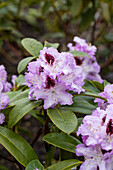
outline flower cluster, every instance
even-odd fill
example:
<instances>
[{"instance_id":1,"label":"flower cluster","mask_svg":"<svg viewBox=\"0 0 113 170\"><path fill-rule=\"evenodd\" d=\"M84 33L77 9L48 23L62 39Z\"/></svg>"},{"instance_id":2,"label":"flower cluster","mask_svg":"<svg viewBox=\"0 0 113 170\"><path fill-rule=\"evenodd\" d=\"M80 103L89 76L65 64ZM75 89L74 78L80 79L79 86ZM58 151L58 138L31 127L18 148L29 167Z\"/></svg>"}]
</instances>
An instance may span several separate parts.
<instances>
[{"instance_id":1,"label":"flower cluster","mask_svg":"<svg viewBox=\"0 0 113 170\"><path fill-rule=\"evenodd\" d=\"M3 93L2 90L3 92L3 86L1 82L0 83L0 110L4 109L8 104L10 102L9 99L8 95ZM0 123L1 125L4 121L5 117L3 113L0 113ZM0 75L1 75L1 74L0 73Z\"/></svg>"},{"instance_id":2,"label":"flower cluster","mask_svg":"<svg viewBox=\"0 0 113 170\"><path fill-rule=\"evenodd\" d=\"M7 73L4 66L2 65L0 65L0 86L3 86L2 91L3 92L9 92L11 87L11 85L8 81L7 83Z\"/></svg>"},{"instance_id":3,"label":"flower cluster","mask_svg":"<svg viewBox=\"0 0 113 170\"><path fill-rule=\"evenodd\" d=\"M82 67L83 71L84 78L89 79L87 80L92 80L99 81L101 84L103 81L100 76L99 74L100 70L100 66L98 64L96 60L95 55L96 50L97 50L95 46L90 44L87 44L85 40L80 38L76 36L75 36L73 41L76 43L74 47L72 44L73 43L70 43L67 45L70 51L74 51L73 50L77 51L81 51L86 53L92 58L85 57L87 56L81 57L75 57L76 64Z\"/></svg>"},{"instance_id":4,"label":"flower cluster","mask_svg":"<svg viewBox=\"0 0 113 170\"><path fill-rule=\"evenodd\" d=\"M98 106L102 109L106 109L106 108L109 104L113 104L113 84L109 85L106 85L104 89L104 92L98 94L99 96L105 98L106 100L101 99L97 98L96 98L94 102L98 102Z\"/></svg>"},{"instance_id":5,"label":"flower cluster","mask_svg":"<svg viewBox=\"0 0 113 170\"><path fill-rule=\"evenodd\" d=\"M40 52L39 58L35 61L34 62L30 62L28 66L28 73L26 73L25 77L27 84L30 88L29 98L30 97L31 101L35 96L36 100L41 99L45 100L44 101L44 109L45 109L56 106L59 102L62 105L66 105L66 104L70 105L73 103L72 99L72 95L67 91L71 90L78 93L85 90L82 87L84 83L83 81L84 79L82 73L82 69L81 67L76 65L75 61L72 54L65 52L59 53L55 48L51 47L50 48L44 47Z\"/></svg>"},{"instance_id":6,"label":"flower cluster","mask_svg":"<svg viewBox=\"0 0 113 170\"><path fill-rule=\"evenodd\" d=\"M81 144L77 146L76 152L77 156L85 156L86 158L85 162L82 165L80 169L82 170L86 169L90 170L94 169L95 170L99 168L101 170L111 170L113 166L113 104L109 104L103 109L98 107L97 109L93 111L92 115L88 115L84 117L83 122L83 124L81 124L78 130L77 135L82 135L82 137L84 144ZM109 100L110 98L111 94L108 98ZM111 99L110 102L108 99L109 103L110 103Z\"/></svg>"}]
</instances>

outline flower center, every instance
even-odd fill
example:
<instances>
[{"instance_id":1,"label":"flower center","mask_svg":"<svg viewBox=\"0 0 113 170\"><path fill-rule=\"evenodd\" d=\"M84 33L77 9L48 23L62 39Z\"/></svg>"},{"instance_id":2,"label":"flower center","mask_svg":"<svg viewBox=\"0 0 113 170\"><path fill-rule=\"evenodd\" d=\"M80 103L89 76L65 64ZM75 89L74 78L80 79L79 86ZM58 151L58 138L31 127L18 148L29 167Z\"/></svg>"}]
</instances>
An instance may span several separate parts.
<instances>
[{"instance_id":1,"label":"flower center","mask_svg":"<svg viewBox=\"0 0 113 170\"><path fill-rule=\"evenodd\" d=\"M113 133L113 126L112 119L110 119L107 125L106 132L108 136L108 134L112 135Z\"/></svg>"},{"instance_id":2,"label":"flower center","mask_svg":"<svg viewBox=\"0 0 113 170\"><path fill-rule=\"evenodd\" d=\"M53 64L55 60L55 59L52 55L45 53L45 58L47 62L51 65L53 65Z\"/></svg>"},{"instance_id":3,"label":"flower center","mask_svg":"<svg viewBox=\"0 0 113 170\"><path fill-rule=\"evenodd\" d=\"M78 64L79 66L82 64L82 60L76 57L74 58L77 66Z\"/></svg>"},{"instance_id":4,"label":"flower center","mask_svg":"<svg viewBox=\"0 0 113 170\"><path fill-rule=\"evenodd\" d=\"M45 85L46 83L46 87L44 88L49 89L50 89L50 88L55 86L55 80L50 78L48 75L47 77Z\"/></svg>"},{"instance_id":5,"label":"flower center","mask_svg":"<svg viewBox=\"0 0 113 170\"><path fill-rule=\"evenodd\" d=\"M40 66L39 69L39 74L44 71L44 68Z\"/></svg>"}]
</instances>

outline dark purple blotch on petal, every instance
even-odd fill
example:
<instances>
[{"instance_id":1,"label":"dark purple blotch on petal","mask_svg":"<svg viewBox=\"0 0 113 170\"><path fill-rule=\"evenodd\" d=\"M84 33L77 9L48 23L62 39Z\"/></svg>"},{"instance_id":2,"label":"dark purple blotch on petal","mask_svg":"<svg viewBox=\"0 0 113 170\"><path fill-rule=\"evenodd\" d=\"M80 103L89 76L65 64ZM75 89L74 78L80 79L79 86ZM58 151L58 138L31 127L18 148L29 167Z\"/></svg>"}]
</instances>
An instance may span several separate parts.
<instances>
[{"instance_id":1,"label":"dark purple blotch on petal","mask_svg":"<svg viewBox=\"0 0 113 170\"><path fill-rule=\"evenodd\" d=\"M53 65L53 64L55 60L55 59L52 55L45 53L45 58L47 62L51 65Z\"/></svg>"},{"instance_id":2,"label":"dark purple blotch on petal","mask_svg":"<svg viewBox=\"0 0 113 170\"><path fill-rule=\"evenodd\" d=\"M39 74L44 71L44 69L41 65L39 68Z\"/></svg>"},{"instance_id":3,"label":"dark purple blotch on petal","mask_svg":"<svg viewBox=\"0 0 113 170\"><path fill-rule=\"evenodd\" d=\"M55 80L50 78L48 75L47 77L45 85L46 83L46 87L44 88L49 89L50 89L50 88L55 86Z\"/></svg>"},{"instance_id":4,"label":"dark purple blotch on petal","mask_svg":"<svg viewBox=\"0 0 113 170\"><path fill-rule=\"evenodd\" d=\"M108 134L112 135L113 133L113 124L112 119L110 119L107 125L106 132L108 136Z\"/></svg>"},{"instance_id":5,"label":"dark purple blotch on petal","mask_svg":"<svg viewBox=\"0 0 113 170\"><path fill-rule=\"evenodd\" d=\"M77 65L79 66L82 65L82 60L77 57L74 57L76 64Z\"/></svg>"},{"instance_id":6,"label":"dark purple blotch on petal","mask_svg":"<svg viewBox=\"0 0 113 170\"><path fill-rule=\"evenodd\" d=\"M104 124L106 119L106 114L102 119L102 126Z\"/></svg>"}]
</instances>

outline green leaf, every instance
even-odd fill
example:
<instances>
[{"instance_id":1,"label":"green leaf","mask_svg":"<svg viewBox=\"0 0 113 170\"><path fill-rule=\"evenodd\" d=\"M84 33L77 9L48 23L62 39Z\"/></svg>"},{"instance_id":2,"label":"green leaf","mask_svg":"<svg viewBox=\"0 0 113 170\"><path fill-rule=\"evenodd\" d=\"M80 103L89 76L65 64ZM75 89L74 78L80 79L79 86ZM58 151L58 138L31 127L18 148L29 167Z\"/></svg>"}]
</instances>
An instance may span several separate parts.
<instances>
[{"instance_id":1,"label":"green leaf","mask_svg":"<svg viewBox=\"0 0 113 170\"><path fill-rule=\"evenodd\" d=\"M32 148L26 141L26 140L19 135L9 129L8 129L4 127L0 126L0 143L10 152L12 156L14 156L17 160L19 162L24 166L28 166L26 165L31 161L35 159L39 159L38 158L36 154Z\"/></svg>"},{"instance_id":2,"label":"green leaf","mask_svg":"<svg viewBox=\"0 0 113 170\"><path fill-rule=\"evenodd\" d=\"M76 127L78 122L77 123L77 119L75 115L72 111L68 110L58 109L54 108L56 109L48 109L47 112L48 115L52 121L58 128L64 132L69 134L74 131Z\"/></svg>"},{"instance_id":3,"label":"green leaf","mask_svg":"<svg viewBox=\"0 0 113 170\"><path fill-rule=\"evenodd\" d=\"M101 6L103 15L106 21L109 22L110 20L110 10L108 4L104 2L101 2L100 5Z\"/></svg>"},{"instance_id":4,"label":"green leaf","mask_svg":"<svg viewBox=\"0 0 113 170\"><path fill-rule=\"evenodd\" d=\"M30 111L36 107L40 105L41 102L39 101L31 101L28 99L27 98L24 102L23 100L14 107L9 114L9 118L8 127L10 128L14 126L20 119Z\"/></svg>"},{"instance_id":5,"label":"green leaf","mask_svg":"<svg viewBox=\"0 0 113 170\"><path fill-rule=\"evenodd\" d=\"M82 57L86 56L90 58L92 58L86 53L81 51L77 51L73 50L75 51L67 51L73 55L73 57Z\"/></svg>"},{"instance_id":6,"label":"green leaf","mask_svg":"<svg viewBox=\"0 0 113 170\"><path fill-rule=\"evenodd\" d=\"M42 16L45 17L46 16L47 18L47 14L49 11L50 6L51 8L51 1L44 1L44 4L41 8Z\"/></svg>"},{"instance_id":7,"label":"green leaf","mask_svg":"<svg viewBox=\"0 0 113 170\"><path fill-rule=\"evenodd\" d=\"M40 161L36 159L32 161L27 165L27 166L25 170L36 170L36 168L39 170L44 170L44 169L43 165L39 162Z\"/></svg>"},{"instance_id":8,"label":"green leaf","mask_svg":"<svg viewBox=\"0 0 113 170\"><path fill-rule=\"evenodd\" d=\"M35 57L38 57L39 56L40 50L44 49L43 48L42 42L41 44L39 41L38 41L32 38L24 38L21 42L24 47L29 53Z\"/></svg>"},{"instance_id":9,"label":"green leaf","mask_svg":"<svg viewBox=\"0 0 113 170\"><path fill-rule=\"evenodd\" d=\"M80 13L82 9L82 4L83 6L82 1L82 0L77 1L79 0L71 0L72 3L71 10L72 15L75 17L80 14Z\"/></svg>"},{"instance_id":10,"label":"green leaf","mask_svg":"<svg viewBox=\"0 0 113 170\"><path fill-rule=\"evenodd\" d=\"M19 91L20 92L15 94L15 92L12 92L12 95L13 95L13 93L15 94L15 96L13 96L10 98L10 104L9 105L16 105L14 103L15 103L21 99L24 99L24 98L28 97L28 92L29 92L29 89L26 90L22 92L21 91ZM17 92L18 92L18 91ZM17 94L17 95L16 95Z\"/></svg>"},{"instance_id":11,"label":"green leaf","mask_svg":"<svg viewBox=\"0 0 113 170\"><path fill-rule=\"evenodd\" d=\"M81 143L79 140L72 136L66 134L52 133L50 134L48 134L44 136L43 140L50 144L51 144L62 149L75 153L75 149L77 145Z\"/></svg>"},{"instance_id":12,"label":"green leaf","mask_svg":"<svg viewBox=\"0 0 113 170\"><path fill-rule=\"evenodd\" d=\"M47 170L70 170L70 169L79 165L83 162L80 161L75 159L69 159L71 160L67 160L60 162L59 162L55 164L54 164L47 168Z\"/></svg>"},{"instance_id":13,"label":"green leaf","mask_svg":"<svg viewBox=\"0 0 113 170\"><path fill-rule=\"evenodd\" d=\"M110 83L105 80L104 81L104 89L106 85L110 85Z\"/></svg>"},{"instance_id":14,"label":"green leaf","mask_svg":"<svg viewBox=\"0 0 113 170\"><path fill-rule=\"evenodd\" d=\"M12 98L13 98L21 92L21 90L17 91L11 91L4 94L7 94L9 97L11 103Z\"/></svg>"},{"instance_id":15,"label":"green leaf","mask_svg":"<svg viewBox=\"0 0 113 170\"><path fill-rule=\"evenodd\" d=\"M75 101L71 106L65 106L64 109L69 109L73 111L73 112L85 114L91 114L92 112L92 110L96 109L96 107L88 102L84 100L79 100Z\"/></svg>"},{"instance_id":16,"label":"green leaf","mask_svg":"<svg viewBox=\"0 0 113 170\"><path fill-rule=\"evenodd\" d=\"M28 63L32 60L36 58L37 57L28 57L20 61L18 65L17 70L19 74L25 69Z\"/></svg>"},{"instance_id":17,"label":"green leaf","mask_svg":"<svg viewBox=\"0 0 113 170\"><path fill-rule=\"evenodd\" d=\"M91 82L93 81L89 81L85 79L84 82L85 80L85 84L83 86L84 89L88 91L93 92L97 94L100 93L100 92L96 86Z\"/></svg>"},{"instance_id":18,"label":"green leaf","mask_svg":"<svg viewBox=\"0 0 113 170\"><path fill-rule=\"evenodd\" d=\"M20 74L16 79L17 86L19 86L26 82L24 76L25 75Z\"/></svg>"},{"instance_id":19,"label":"green leaf","mask_svg":"<svg viewBox=\"0 0 113 170\"><path fill-rule=\"evenodd\" d=\"M79 31L83 32L81 31L88 29L91 23L94 19L94 9L92 8L88 8L90 9L85 10L85 12L83 12L80 24L79 25Z\"/></svg>"},{"instance_id":20,"label":"green leaf","mask_svg":"<svg viewBox=\"0 0 113 170\"><path fill-rule=\"evenodd\" d=\"M83 118L78 118L78 125L75 131L76 132L77 132L79 127L81 124L83 120Z\"/></svg>"},{"instance_id":21,"label":"green leaf","mask_svg":"<svg viewBox=\"0 0 113 170\"><path fill-rule=\"evenodd\" d=\"M103 91L104 89L103 83L102 85L100 82L95 81L91 81L92 84L97 88L98 88L99 91Z\"/></svg>"},{"instance_id":22,"label":"green leaf","mask_svg":"<svg viewBox=\"0 0 113 170\"><path fill-rule=\"evenodd\" d=\"M57 49L59 47L59 43L50 43L46 41L45 40L44 47L50 48L48 47L53 47Z\"/></svg>"},{"instance_id":23,"label":"green leaf","mask_svg":"<svg viewBox=\"0 0 113 170\"><path fill-rule=\"evenodd\" d=\"M31 110L29 113L30 115L34 117L38 120L44 125L45 125L45 122L43 118L41 117L44 116L36 113L39 111L35 110Z\"/></svg>"},{"instance_id":24,"label":"green leaf","mask_svg":"<svg viewBox=\"0 0 113 170\"><path fill-rule=\"evenodd\" d=\"M45 168L46 168L51 165L53 156L55 149L55 147L53 146L51 146L46 154L45 163Z\"/></svg>"},{"instance_id":25,"label":"green leaf","mask_svg":"<svg viewBox=\"0 0 113 170\"><path fill-rule=\"evenodd\" d=\"M90 91L86 92L82 94L79 95L89 96L102 99L108 101L106 99L93 92L88 92Z\"/></svg>"}]
</instances>

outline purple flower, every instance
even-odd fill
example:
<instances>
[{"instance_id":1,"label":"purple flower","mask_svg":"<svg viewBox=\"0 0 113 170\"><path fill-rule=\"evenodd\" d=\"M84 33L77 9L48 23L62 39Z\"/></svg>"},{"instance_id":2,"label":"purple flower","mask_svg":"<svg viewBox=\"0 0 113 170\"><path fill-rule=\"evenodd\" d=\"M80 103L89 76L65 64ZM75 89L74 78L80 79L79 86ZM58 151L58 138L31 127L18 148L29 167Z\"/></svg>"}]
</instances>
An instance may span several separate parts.
<instances>
[{"instance_id":1,"label":"purple flower","mask_svg":"<svg viewBox=\"0 0 113 170\"><path fill-rule=\"evenodd\" d=\"M0 113L0 124L3 124L3 122L6 122L4 121L5 117L3 113Z\"/></svg>"},{"instance_id":2,"label":"purple flower","mask_svg":"<svg viewBox=\"0 0 113 170\"><path fill-rule=\"evenodd\" d=\"M29 63L28 68L28 73L26 73L25 78L27 84L30 88L30 90L29 97L32 101L35 97L37 101L39 99L44 99L44 109L51 107L53 108L55 106L59 103L62 105L66 105L66 104L70 105L73 103L72 100L72 95L67 92L67 90L71 90L76 92L79 93L85 90L81 88L84 84L84 79L82 75L82 68L76 65L75 61L72 54L64 52L60 53L55 49L52 47L48 48L44 47L40 52L39 59L36 60L38 61L31 62Z\"/></svg>"},{"instance_id":3,"label":"purple flower","mask_svg":"<svg viewBox=\"0 0 113 170\"><path fill-rule=\"evenodd\" d=\"M0 65L0 82L3 86L3 88L2 92L6 92L10 91L11 85L11 84L7 82L7 72L5 71L5 67L2 65Z\"/></svg>"},{"instance_id":4,"label":"purple flower","mask_svg":"<svg viewBox=\"0 0 113 170\"><path fill-rule=\"evenodd\" d=\"M15 86L15 81L17 77L16 75L12 75L12 77L11 81L13 85L13 89Z\"/></svg>"},{"instance_id":5,"label":"purple flower","mask_svg":"<svg viewBox=\"0 0 113 170\"><path fill-rule=\"evenodd\" d=\"M73 103L72 100L72 95L66 92L66 88L67 88L66 86L57 82L56 80L52 79L48 76L47 75L46 83L45 81L46 87L39 89L34 89L34 94L32 95L36 97L36 100L41 99L45 100L44 101L44 109L46 109L52 107L52 108L58 104L59 102L62 105L67 105L65 104L71 105Z\"/></svg>"},{"instance_id":6,"label":"purple flower","mask_svg":"<svg viewBox=\"0 0 113 170\"><path fill-rule=\"evenodd\" d=\"M34 62L30 62L28 66L28 69L29 73L26 73L25 77L28 87L34 86L36 88L41 89L42 86L44 86L45 78L46 80L46 74L44 72L44 68L42 67L39 59L36 59L38 60Z\"/></svg>"},{"instance_id":7,"label":"purple flower","mask_svg":"<svg viewBox=\"0 0 113 170\"><path fill-rule=\"evenodd\" d=\"M57 75L61 73L62 70L61 70L64 59L61 55L55 48L51 47L50 48L44 47L43 50L40 51L39 60L42 62L40 62L42 67L44 68L47 73L48 74L54 78L56 78Z\"/></svg>"},{"instance_id":8,"label":"purple flower","mask_svg":"<svg viewBox=\"0 0 113 170\"><path fill-rule=\"evenodd\" d=\"M0 93L0 110L6 108L4 107L8 107L7 106L10 101L8 95L3 93Z\"/></svg>"},{"instance_id":9,"label":"purple flower","mask_svg":"<svg viewBox=\"0 0 113 170\"><path fill-rule=\"evenodd\" d=\"M97 62L95 56L94 57L96 50L96 48L93 44L91 47L91 44L87 44L85 40L78 37L74 37L74 42L77 44L74 46L73 47L72 43L70 43L67 45L69 49L69 50L74 51L72 50L80 51L84 52L90 55L91 58L86 57L88 56L80 57L75 57L75 61L77 65L81 66L83 70L83 74L84 78L88 79L89 80L93 80L91 81L95 80L100 82L101 84L103 81L98 73L100 72L100 67Z\"/></svg>"},{"instance_id":10,"label":"purple flower","mask_svg":"<svg viewBox=\"0 0 113 170\"><path fill-rule=\"evenodd\" d=\"M77 135L81 135L80 134L83 136L83 140L84 142L87 146L99 144L101 145L102 149L108 151L113 149L113 111L113 104L109 104L111 105L107 106L106 110L101 110L103 109L97 108L95 111L94 110L92 115L86 116L85 117L83 120L83 125L82 123L78 130Z\"/></svg>"},{"instance_id":11,"label":"purple flower","mask_svg":"<svg viewBox=\"0 0 113 170\"><path fill-rule=\"evenodd\" d=\"M113 161L113 151L109 152L105 153L107 152L103 152L105 151L101 149L100 145L97 145L88 147L83 144L78 144L80 145L77 145L76 151L76 155L79 156L83 156L85 157L85 161L83 163L80 167L80 170L98 170L96 169L103 170L112 170L113 166L112 159Z\"/></svg>"},{"instance_id":12,"label":"purple flower","mask_svg":"<svg viewBox=\"0 0 113 170\"><path fill-rule=\"evenodd\" d=\"M113 84L109 85L106 85L104 89L104 92L97 94L100 96L106 99L107 99L107 101L100 99L96 98L94 101L94 102L98 102L98 106L102 109L106 109L106 108L109 104L113 104Z\"/></svg>"}]
</instances>

